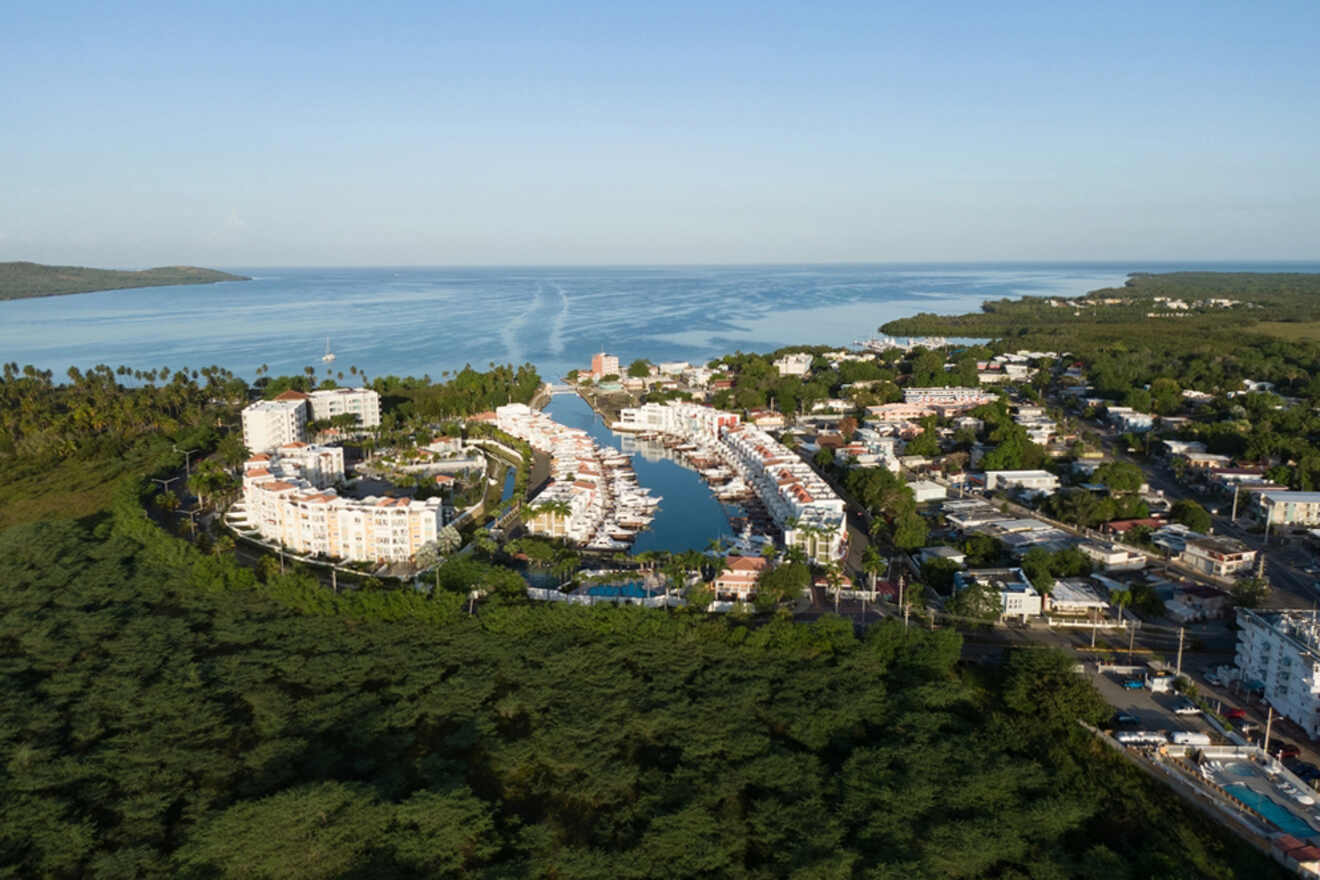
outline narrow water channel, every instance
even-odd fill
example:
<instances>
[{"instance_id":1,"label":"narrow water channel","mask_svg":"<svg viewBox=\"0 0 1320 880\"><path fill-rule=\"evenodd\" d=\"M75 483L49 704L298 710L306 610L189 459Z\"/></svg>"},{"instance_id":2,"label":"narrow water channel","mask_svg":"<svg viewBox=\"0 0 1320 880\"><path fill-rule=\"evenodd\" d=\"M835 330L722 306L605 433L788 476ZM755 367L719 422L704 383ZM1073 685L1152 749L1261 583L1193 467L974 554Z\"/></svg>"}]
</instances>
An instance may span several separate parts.
<instances>
[{"instance_id":1,"label":"narrow water channel","mask_svg":"<svg viewBox=\"0 0 1320 880\"><path fill-rule=\"evenodd\" d=\"M714 496L698 474L669 459L632 453L630 457L638 478L638 483L663 499L651 528L637 536L632 552L637 553L652 550L679 552L692 549L705 551L712 538L732 535L726 509ZM588 431L598 444L622 450L621 436L612 432L586 402L576 395L556 395L544 410L549 416L564 425Z\"/></svg>"}]
</instances>

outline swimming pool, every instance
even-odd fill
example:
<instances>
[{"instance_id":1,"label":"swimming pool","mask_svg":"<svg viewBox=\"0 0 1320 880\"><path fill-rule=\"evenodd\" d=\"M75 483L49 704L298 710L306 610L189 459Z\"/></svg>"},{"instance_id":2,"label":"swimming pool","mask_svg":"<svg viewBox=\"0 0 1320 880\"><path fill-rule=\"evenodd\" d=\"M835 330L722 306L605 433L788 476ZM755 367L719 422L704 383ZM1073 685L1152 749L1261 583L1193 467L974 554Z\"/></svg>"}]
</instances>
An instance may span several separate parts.
<instances>
[{"instance_id":1,"label":"swimming pool","mask_svg":"<svg viewBox=\"0 0 1320 880\"><path fill-rule=\"evenodd\" d=\"M1286 833L1303 836L1309 836L1315 833L1313 829L1284 806L1241 783L1233 783L1225 786L1225 790L1233 797L1259 813Z\"/></svg>"},{"instance_id":2,"label":"swimming pool","mask_svg":"<svg viewBox=\"0 0 1320 880\"><path fill-rule=\"evenodd\" d=\"M1254 776L1258 773L1252 765L1244 762L1231 762L1226 764L1225 768L1225 772L1231 775L1241 778L1245 778Z\"/></svg>"}]
</instances>

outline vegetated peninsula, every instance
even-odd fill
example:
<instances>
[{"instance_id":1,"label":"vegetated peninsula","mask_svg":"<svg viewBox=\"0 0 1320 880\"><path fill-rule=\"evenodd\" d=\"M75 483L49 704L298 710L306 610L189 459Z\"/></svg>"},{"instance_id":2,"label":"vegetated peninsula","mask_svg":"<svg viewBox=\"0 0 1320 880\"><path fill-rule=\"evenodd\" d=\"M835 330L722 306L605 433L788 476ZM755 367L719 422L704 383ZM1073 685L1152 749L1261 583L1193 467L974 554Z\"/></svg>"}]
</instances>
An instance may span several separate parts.
<instances>
[{"instance_id":1,"label":"vegetated peninsula","mask_svg":"<svg viewBox=\"0 0 1320 880\"><path fill-rule=\"evenodd\" d=\"M1240 338L1243 333L1294 340L1320 338L1320 273L1245 273L1177 272L1156 274L1133 273L1122 288L1101 289L1073 298L1027 296L1013 300L994 300L983 303L980 312L951 316L924 313L886 323L880 328L883 333L902 336L925 335L1023 340L1030 336L1055 346L1072 344L1064 340L1092 342L1176 340L1183 342L1203 342L1218 337Z\"/></svg>"},{"instance_id":2,"label":"vegetated peninsula","mask_svg":"<svg viewBox=\"0 0 1320 880\"><path fill-rule=\"evenodd\" d=\"M52 266L23 261L0 263L0 300L8 300L123 289L173 285L204 284L228 281L247 281L247 277L204 268L188 266L167 266L137 271L115 270L70 266Z\"/></svg>"}]
</instances>

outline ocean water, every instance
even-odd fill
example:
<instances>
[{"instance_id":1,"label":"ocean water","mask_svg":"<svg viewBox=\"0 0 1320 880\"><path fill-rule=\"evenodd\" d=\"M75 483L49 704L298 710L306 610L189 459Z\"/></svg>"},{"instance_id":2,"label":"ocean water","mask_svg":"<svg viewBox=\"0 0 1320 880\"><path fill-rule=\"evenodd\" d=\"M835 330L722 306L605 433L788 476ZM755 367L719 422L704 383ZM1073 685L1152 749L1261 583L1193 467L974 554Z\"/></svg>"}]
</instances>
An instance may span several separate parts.
<instances>
[{"instance_id":1,"label":"ocean water","mask_svg":"<svg viewBox=\"0 0 1320 880\"><path fill-rule=\"evenodd\" d=\"M1077 295L1099 287L1121 285L1129 272L1185 269L1318 271L1320 264L1078 264L951 264L570 268L347 268L231 269L255 280L217 285L152 288L0 302L0 359L62 372L101 363L147 369L220 365L250 379L262 363L274 374L300 372L309 365L324 371L320 359L328 337L335 352L334 374L356 366L370 375L439 375L467 364L483 370L490 362L534 362L548 379L585 364L602 347L627 362L635 358L700 361L734 350L765 351L790 343L845 344L874 334L881 323L918 312L957 313L976 309L984 300L1023 295Z\"/></svg>"}]
</instances>

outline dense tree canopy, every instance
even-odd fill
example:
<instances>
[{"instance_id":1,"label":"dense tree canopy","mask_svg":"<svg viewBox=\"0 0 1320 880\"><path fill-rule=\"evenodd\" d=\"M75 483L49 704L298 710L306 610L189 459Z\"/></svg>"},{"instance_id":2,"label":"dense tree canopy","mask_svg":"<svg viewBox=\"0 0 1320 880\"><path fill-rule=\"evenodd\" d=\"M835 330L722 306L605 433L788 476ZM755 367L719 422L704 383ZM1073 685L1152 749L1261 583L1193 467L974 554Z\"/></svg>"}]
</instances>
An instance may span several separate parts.
<instances>
[{"instance_id":1,"label":"dense tree canopy","mask_svg":"<svg viewBox=\"0 0 1320 880\"><path fill-rule=\"evenodd\" d=\"M1091 688L1050 655L1027 651L994 675L960 674L958 636L886 624L859 641L850 624L830 618L808 627L781 620L757 627L636 608L533 607L491 601L476 618L446 611L447 625L313 603L300 612L217 560L207 580L173 546L117 518L96 526L43 522L0 533L0 667L6 699L0 707L0 859L14 876L271 877L532 877L587 878L838 876L1130 878L1271 875L1270 863L1206 825L1075 724L1105 714Z\"/></svg>"}]
</instances>

